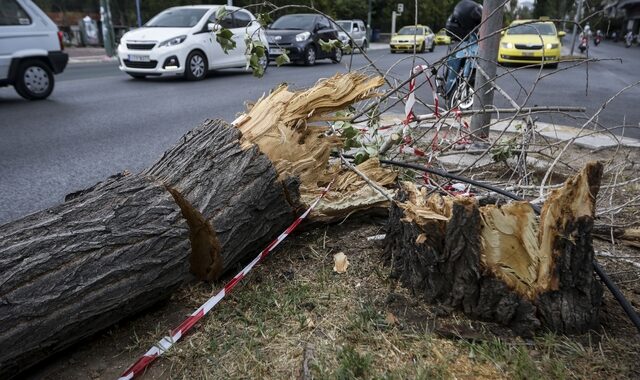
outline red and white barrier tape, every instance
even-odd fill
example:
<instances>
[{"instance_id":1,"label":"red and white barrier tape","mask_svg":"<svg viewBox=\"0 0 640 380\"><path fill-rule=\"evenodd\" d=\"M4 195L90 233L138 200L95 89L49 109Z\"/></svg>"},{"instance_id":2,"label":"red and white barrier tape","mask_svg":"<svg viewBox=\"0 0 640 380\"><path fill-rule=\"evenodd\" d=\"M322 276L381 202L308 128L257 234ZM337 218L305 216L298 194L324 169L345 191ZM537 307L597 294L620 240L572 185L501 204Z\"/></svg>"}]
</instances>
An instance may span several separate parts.
<instances>
[{"instance_id":1,"label":"red and white barrier tape","mask_svg":"<svg viewBox=\"0 0 640 380\"><path fill-rule=\"evenodd\" d=\"M142 373L149 364L168 350L217 304L249 273L254 266L260 262L282 242L309 214L313 210L328 191L333 182L333 179L304 213L297 218L288 228L266 247L263 251L229 282L214 296L209 299L177 327L171 332L171 336L166 336L150 349L120 376L118 380L127 380L132 379Z\"/></svg>"},{"instance_id":2,"label":"red and white barrier tape","mask_svg":"<svg viewBox=\"0 0 640 380\"><path fill-rule=\"evenodd\" d=\"M407 96L405 106L405 119L404 123L405 125L411 122L416 118L413 112L413 108L416 102L415 96L416 80L416 75L424 71L426 79L428 83L431 88L434 101L434 115L439 118L439 100L437 92L429 76L428 71L429 66L425 65L416 65L412 70L410 74L412 77L409 83L409 93Z\"/></svg>"}]
</instances>

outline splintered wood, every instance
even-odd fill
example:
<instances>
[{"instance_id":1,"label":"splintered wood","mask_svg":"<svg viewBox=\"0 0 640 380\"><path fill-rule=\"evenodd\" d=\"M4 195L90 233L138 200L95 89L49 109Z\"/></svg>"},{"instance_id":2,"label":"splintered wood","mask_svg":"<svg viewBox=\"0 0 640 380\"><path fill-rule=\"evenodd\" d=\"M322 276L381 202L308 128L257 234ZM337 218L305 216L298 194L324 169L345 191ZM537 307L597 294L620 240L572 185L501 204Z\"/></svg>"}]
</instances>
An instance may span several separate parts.
<instances>
[{"instance_id":1,"label":"splintered wood","mask_svg":"<svg viewBox=\"0 0 640 380\"><path fill-rule=\"evenodd\" d=\"M346 74L338 74L330 78L319 81L313 88L295 92L290 91L286 85L281 85L259 101L233 123L243 134L243 143L245 147L257 145L262 153L269 157L280 176L298 176L301 181L300 191L302 203L308 204L315 198L320 188L334 178L335 182L325 199L311 215L315 221L324 221L344 217L357 210L367 210L389 206L386 198L371 188L356 174L341 168L339 164L329 165L331 150L341 146L342 142L335 134L328 134L330 127L319 123L336 119L335 112L343 110L354 103L379 95L375 90L385 82L381 77L370 78L362 74L353 72ZM395 180L396 176L394 172L381 168L378 161L374 159L359 165L358 169L381 186L390 186Z\"/></svg>"},{"instance_id":2,"label":"splintered wood","mask_svg":"<svg viewBox=\"0 0 640 380\"><path fill-rule=\"evenodd\" d=\"M576 333L583 332L597 325L602 293L601 284L595 279L592 269L593 251L591 240L596 195L599 189L602 167L601 163L589 163L580 173L566 182L562 188L554 190L544 205L539 219L530 205L525 202L514 202L501 206L490 205L481 207L471 198L434 196L428 197L413 184L404 184L399 204L393 206L387 232L386 253L392 260L395 274L409 286L428 300L460 309L472 317L499 322L509 325L522 335L528 335L541 326L564 333Z\"/></svg>"}]
</instances>

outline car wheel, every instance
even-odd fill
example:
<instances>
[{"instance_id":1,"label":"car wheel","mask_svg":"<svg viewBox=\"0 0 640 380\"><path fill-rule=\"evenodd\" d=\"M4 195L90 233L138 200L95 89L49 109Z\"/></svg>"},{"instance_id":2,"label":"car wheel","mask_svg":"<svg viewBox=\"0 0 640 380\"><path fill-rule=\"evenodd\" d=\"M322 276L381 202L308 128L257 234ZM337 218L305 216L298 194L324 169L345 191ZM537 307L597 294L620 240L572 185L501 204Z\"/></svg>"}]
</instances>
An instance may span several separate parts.
<instances>
[{"instance_id":1,"label":"car wheel","mask_svg":"<svg viewBox=\"0 0 640 380\"><path fill-rule=\"evenodd\" d=\"M333 63L337 63L341 62L343 53L341 48L335 48L334 56L330 59Z\"/></svg>"},{"instance_id":2,"label":"car wheel","mask_svg":"<svg viewBox=\"0 0 640 380\"><path fill-rule=\"evenodd\" d=\"M368 41L365 39L362 44L361 48L361 52L364 53L367 51L368 47Z\"/></svg>"},{"instance_id":3,"label":"car wheel","mask_svg":"<svg viewBox=\"0 0 640 380\"><path fill-rule=\"evenodd\" d=\"M314 46L312 45L308 45L304 52L304 56L303 63L308 66L311 66L315 64L316 60L316 50Z\"/></svg>"},{"instance_id":4,"label":"car wheel","mask_svg":"<svg viewBox=\"0 0 640 380\"><path fill-rule=\"evenodd\" d=\"M429 50L429 52L434 52L435 48L435 42L432 40Z\"/></svg>"},{"instance_id":5,"label":"car wheel","mask_svg":"<svg viewBox=\"0 0 640 380\"><path fill-rule=\"evenodd\" d=\"M558 63L554 63L552 64L548 64L544 65L546 69L547 68L552 69L557 69L558 67Z\"/></svg>"},{"instance_id":6,"label":"car wheel","mask_svg":"<svg viewBox=\"0 0 640 380\"><path fill-rule=\"evenodd\" d=\"M192 81L196 81L201 80L205 78L208 71L208 64L205 56L201 52L197 51L192 51L188 56L186 61L185 74L185 79Z\"/></svg>"},{"instance_id":7,"label":"car wheel","mask_svg":"<svg viewBox=\"0 0 640 380\"><path fill-rule=\"evenodd\" d=\"M395 50L391 49L390 52L391 54L395 54L397 52Z\"/></svg>"},{"instance_id":8,"label":"car wheel","mask_svg":"<svg viewBox=\"0 0 640 380\"><path fill-rule=\"evenodd\" d=\"M146 78L146 74L132 73L128 73L130 72L126 73L133 78L136 79L144 79Z\"/></svg>"},{"instance_id":9,"label":"car wheel","mask_svg":"<svg viewBox=\"0 0 640 380\"><path fill-rule=\"evenodd\" d=\"M52 71L44 62L37 60L26 60L19 65L15 84L14 86L17 93L22 97L29 100L40 100L45 99L52 93L54 86L54 76Z\"/></svg>"},{"instance_id":10,"label":"car wheel","mask_svg":"<svg viewBox=\"0 0 640 380\"><path fill-rule=\"evenodd\" d=\"M423 41L418 51L420 53L424 53L425 51L425 42Z\"/></svg>"}]
</instances>

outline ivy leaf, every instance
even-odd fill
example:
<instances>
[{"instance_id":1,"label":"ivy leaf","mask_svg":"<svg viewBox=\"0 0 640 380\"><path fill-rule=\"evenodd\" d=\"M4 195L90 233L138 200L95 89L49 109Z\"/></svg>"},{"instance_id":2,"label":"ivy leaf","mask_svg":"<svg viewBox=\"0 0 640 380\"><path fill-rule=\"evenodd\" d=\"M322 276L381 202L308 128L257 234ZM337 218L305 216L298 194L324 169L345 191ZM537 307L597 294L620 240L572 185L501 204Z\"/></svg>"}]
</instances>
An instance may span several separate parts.
<instances>
[{"instance_id":1,"label":"ivy leaf","mask_svg":"<svg viewBox=\"0 0 640 380\"><path fill-rule=\"evenodd\" d=\"M233 34L230 30L225 28L221 28L216 34L216 40L222 48L225 54L228 54L228 51L233 49L236 47L236 43L233 39Z\"/></svg>"},{"instance_id":2,"label":"ivy leaf","mask_svg":"<svg viewBox=\"0 0 640 380\"><path fill-rule=\"evenodd\" d=\"M286 52L276 57L276 58L275 62L278 67L284 64L289 63L290 63L290 59Z\"/></svg>"},{"instance_id":3,"label":"ivy leaf","mask_svg":"<svg viewBox=\"0 0 640 380\"><path fill-rule=\"evenodd\" d=\"M258 14L257 15L257 20L262 27L266 27L273 21L269 13L260 13Z\"/></svg>"}]
</instances>

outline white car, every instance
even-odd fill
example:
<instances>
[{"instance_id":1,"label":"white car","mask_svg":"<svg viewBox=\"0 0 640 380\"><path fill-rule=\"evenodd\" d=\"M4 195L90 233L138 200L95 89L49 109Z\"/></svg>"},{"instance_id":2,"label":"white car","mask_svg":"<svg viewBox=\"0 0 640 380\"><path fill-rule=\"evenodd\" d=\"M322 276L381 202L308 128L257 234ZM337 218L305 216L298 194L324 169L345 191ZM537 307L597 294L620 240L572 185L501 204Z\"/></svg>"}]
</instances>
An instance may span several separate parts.
<instances>
[{"instance_id":1,"label":"white car","mask_svg":"<svg viewBox=\"0 0 640 380\"><path fill-rule=\"evenodd\" d=\"M338 20L334 22L343 29L337 28L340 40L344 45L348 45L352 47L354 51L357 50L354 46L352 41L355 41L356 45L366 52L368 46L367 35L367 31L364 22L360 20Z\"/></svg>"},{"instance_id":2,"label":"white car","mask_svg":"<svg viewBox=\"0 0 640 380\"><path fill-rule=\"evenodd\" d=\"M221 5L199 5L169 8L155 16L141 28L126 33L121 39L118 49L120 70L135 78L143 78L150 75L175 74L182 75L189 80L203 80L209 70L227 68L243 68L248 66L245 38L247 34L254 39L259 39L268 50L267 40L253 14L237 7L225 6L227 12L221 20L216 21L216 13ZM227 28L232 32L237 47L225 53L216 39L215 31L218 27ZM268 64L268 53L258 62L265 70Z\"/></svg>"},{"instance_id":3,"label":"white car","mask_svg":"<svg viewBox=\"0 0 640 380\"><path fill-rule=\"evenodd\" d=\"M62 72L65 68L68 61L68 55L63 52L62 34L52 20L30 0L0 0L0 86L13 85L19 95L30 100L39 100L47 98L54 89L54 75Z\"/></svg>"}]
</instances>

